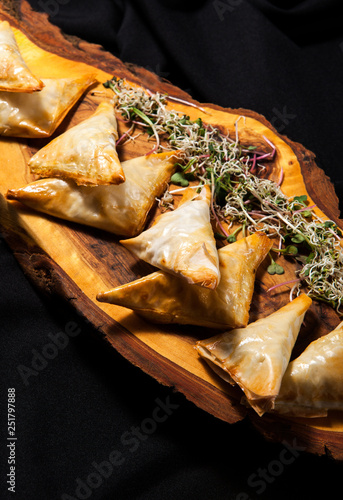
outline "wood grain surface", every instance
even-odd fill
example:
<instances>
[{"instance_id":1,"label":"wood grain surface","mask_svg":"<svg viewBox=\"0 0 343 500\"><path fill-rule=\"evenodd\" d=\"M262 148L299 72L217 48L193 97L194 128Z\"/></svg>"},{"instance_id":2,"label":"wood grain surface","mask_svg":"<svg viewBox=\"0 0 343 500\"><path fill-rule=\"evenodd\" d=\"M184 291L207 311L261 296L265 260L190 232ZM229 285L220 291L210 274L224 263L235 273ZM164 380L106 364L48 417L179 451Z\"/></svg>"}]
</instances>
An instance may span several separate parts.
<instances>
[{"instance_id":1,"label":"wood grain surface","mask_svg":"<svg viewBox=\"0 0 343 500\"><path fill-rule=\"evenodd\" d=\"M59 220L32 211L15 202L7 202L5 196L6 190L22 187L34 179L26 164L31 155L52 139L22 140L0 138L1 167L0 172L0 222L1 230L24 271L41 291L53 297L60 297L69 302L88 320L111 345L131 362L162 383L175 388L202 409L232 424L247 417L266 438L279 441L293 437L308 453L328 454L338 460L343 460L343 417L339 412L330 414L326 419L288 419L270 415L260 417L240 404L241 393L218 378L197 355L194 346L196 340L212 336L208 329L195 327L157 326L144 321L127 309L95 301L96 294L150 273L152 267L137 259L120 244L117 236L102 231ZM98 46L64 35L48 21L47 15L33 12L27 2L2 2L0 9L0 19L10 22L23 55L29 66L39 77L69 77L91 72L96 73L99 84L87 92L55 132L54 137L87 117L94 111L106 92L101 84L114 75L154 91L158 91L192 101L189 95L145 69L125 64ZM343 227L339 218L338 203L333 187L324 172L317 167L314 154L301 145L279 134L264 117L250 110L221 108L213 104L201 104L207 113L174 102L172 108L188 114L192 120L201 117L205 123L211 123L231 134L235 133L235 122L240 115L246 118L239 121L239 134L243 144L254 144L266 149L265 136L275 144L277 153L274 161L268 164L268 177L278 179L282 167L284 171L283 191L289 196L307 194L321 217L328 217ZM289 301L289 289L283 287L267 294L266 289L280 281L280 277L267 275L265 262L258 271L250 316L250 322L274 311ZM340 322L337 314L328 306L314 301L307 315L294 349L293 357L297 356L311 340L331 331ZM153 145L144 135L118 149L120 159L125 160L147 153ZM283 259L285 274L281 280L293 279L295 269L293 263ZM125 125L119 121L119 135L125 130Z\"/></svg>"}]
</instances>

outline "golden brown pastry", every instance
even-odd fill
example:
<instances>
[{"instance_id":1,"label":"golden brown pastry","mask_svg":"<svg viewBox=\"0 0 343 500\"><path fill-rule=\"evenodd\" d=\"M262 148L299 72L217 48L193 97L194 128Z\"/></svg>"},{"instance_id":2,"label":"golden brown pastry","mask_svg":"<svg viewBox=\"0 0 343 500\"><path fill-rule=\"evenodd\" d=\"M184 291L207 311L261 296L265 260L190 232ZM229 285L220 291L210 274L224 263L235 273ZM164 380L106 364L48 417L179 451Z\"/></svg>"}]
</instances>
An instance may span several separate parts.
<instances>
[{"instance_id":1,"label":"golden brown pastry","mask_svg":"<svg viewBox=\"0 0 343 500\"><path fill-rule=\"evenodd\" d=\"M85 75L75 79L71 78L51 79L44 79L45 86L42 91L30 94L26 93L18 93L0 92L0 135L26 138L49 137L56 129L73 106L79 99L89 86L96 81L93 75Z\"/></svg>"},{"instance_id":2,"label":"golden brown pastry","mask_svg":"<svg viewBox=\"0 0 343 500\"><path fill-rule=\"evenodd\" d=\"M141 232L145 224L147 216L157 197L161 195L165 189L170 177L175 170L175 163L181 159L177 152L170 152L157 154L146 155L121 163L126 178L125 182L119 185L97 186L77 186L73 180L53 179L43 179L33 182L22 188L9 190L7 194L8 199L19 201L34 209L60 218L95 227L123 236L131 237Z\"/></svg>"},{"instance_id":3,"label":"golden brown pastry","mask_svg":"<svg viewBox=\"0 0 343 500\"><path fill-rule=\"evenodd\" d=\"M27 138L44 137L50 137L73 106L80 98L87 88L96 81L93 75L84 75L77 78L44 78L45 88L40 92L36 92L32 94L0 92L0 135L12 137L23 137Z\"/></svg>"},{"instance_id":4,"label":"golden brown pastry","mask_svg":"<svg viewBox=\"0 0 343 500\"><path fill-rule=\"evenodd\" d=\"M72 179L80 185L120 184L126 180L118 156L116 148L116 142L118 138L117 123L115 116L113 101L104 101L98 107L95 112L88 118L61 134L32 156L29 162L31 172L42 177L60 177L66 179Z\"/></svg>"},{"instance_id":5,"label":"golden brown pastry","mask_svg":"<svg viewBox=\"0 0 343 500\"><path fill-rule=\"evenodd\" d=\"M224 378L239 386L245 394L247 401L259 415L274 408L274 402L279 392L282 378L288 365L292 350L300 329L305 314L313 301L304 293L298 297L277 311L266 317L249 324L246 328L235 329L196 343L196 349L201 356L218 366L224 373Z\"/></svg>"},{"instance_id":6,"label":"golden brown pastry","mask_svg":"<svg viewBox=\"0 0 343 500\"><path fill-rule=\"evenodd\" d=\"M290 362L283 378L279 394L275 402L275 411L291 416L304 417L320 417L327 416L329 410L343 410L343 321L333 331L310 343L299 357Z\"/></svg>"},{"instance_id":7,"label":"golden brown pastry","mask_svg":"<svg viewBox=\"0 0 343 500\"><path fill-rule=\"evenodd\" d=\"M210 219L210 204L211 194L209 186L205 185L199 194L194 193L190 199L188 194L184 195L187 201L181 203L175 210L161 214L156 220L153 226L143 232L135 238L121 241L123 245L141 259L160 269L185 278L190 283L213 289L217 286L220 280L219 261L217 248Z\"/></svg>"},{"instance_id":8,"label":"golden brown pastry","mask_svg":"<svg viewBox=\"0 0 343 500\"><path fill-rule=\"evenodd\" d=\"M31 72L24 60L21 54L12 30L8 22L6 21L0 21L0 90L10 92L34 92L42 90L45 84Z\"/></svg>"},{"instance_id":9,"label":"golden brown pastry","mask_svg":"<svg viewBox=\"0 0 343 500\"><path fill-rule=\"evenodd\" d=\"M271 248L272 242L264 233L256 233L248 237L226 246L218 250L221 279L215 290L192 285L182 278L163 271L158 271L142 278L97 295L97 300L110 303L129 308L147 320L159 323L166 323L189 324L220 329L240 327L246 326L248 322L250 305L253 294L256 273L257 269Z\"/></svg>"}]
</instances>

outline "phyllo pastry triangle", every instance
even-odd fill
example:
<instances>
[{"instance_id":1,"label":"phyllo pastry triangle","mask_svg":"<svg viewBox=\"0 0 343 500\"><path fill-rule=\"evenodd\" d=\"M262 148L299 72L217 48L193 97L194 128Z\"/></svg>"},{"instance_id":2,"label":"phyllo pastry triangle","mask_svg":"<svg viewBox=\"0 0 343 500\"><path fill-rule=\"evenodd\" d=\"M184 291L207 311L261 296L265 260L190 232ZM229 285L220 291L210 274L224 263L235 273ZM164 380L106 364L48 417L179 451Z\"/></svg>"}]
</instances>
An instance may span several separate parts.
<instances>
[{"instance_id":1,"label":"phyllo pastry triangle","mask_svg":"<svg viewBox=\"0 0 343 500\"><path fill-rule=\"evenodd\" d=\"M221 369L215 369L218 374L223 370L223 378L240 387L243 391L248 402L260 416L273 408L275 399L279 392L282 378L288 365L292 350L302 324L304 316L313 301L306 294L302 294L277 311L266 317L249 324L246 328L235 329L197 342L195 347L201 356Z\"/></svg>"},{"instance_id":2,"label":"phyllo pastry triangle","mask_svg":"<svg viewBox=\"0 0 343 500\"><path fill-rule=\"evenodd\" d=\"M79 99L89 86L97 81L93 75L84 75L76 79L72 78L50 79L43 79L45 86L42 91L30 94L26 93L18 93L0 92L0 135L15 137L29 138L48 137L53 133L73 106Z\"/></svg>"},{"instance_id":3,"label":"phyllo pastry triangle","mask_svg":"<svg viewBox=\"0 0 343 500\"><path fill-rule=\"evenodd\" d=\"M77 186L74 181L59 179L43 179L33 182L22 188L8 191L6 198L19 201L36 210L64 219L106 230L119 235L130 237L141 232L146 222L147 215L158 197L163 193L172 174L175 170L177 161L180 161L180 156L175 152L146 155L122 162L122 166L126 179L124 183L118 185L98 186Z\"/></svg>"},{"instance_id":4,"label":"phyllo pastry triangle","mask_svg":"<svg viewBox=\"0 0 343 500\"><path fill-rule=\"evenodd\" d=\"M123 245L141 259L160 269L185 278L190 283L213 289L217 286L220 280L219 261L218 253L210 219L210 206L211 194L209 186L205 185L199 194L194 193L190 199L188 190L180 204L175 210L162 213L151 227L134 238L121 241Z\"/></svg>"},{"instance_id":5,"label":"phyllo pastry triangle","mask_svg":"<svg viewBox=\"0 0 343 500\"><path fill-rule=\"evenodd\" d=\"M103 101L92 115L54 139L34 155L29 162L31 172L42 177L59 177L67 179L73 179L80 185L120 184L126 180L116 150L116 142L118 138L117 123L114 110L113 101Z\"/></svg>"},{"instance_id":6,"label":"phyllo pastry triangle","mask_svg":"<svg viewBox=\"0 0 343 500\"><path fill-rule=\"evenodd\" d=\"M0 21L0 90L10 92L33 92L40 91L44 86L43 82L32 73L25 62L21 54L12 30L8 22L6 21Z\"/></svg>"},{"instance_id":7,"label":"phyllo pastry triangle","mask_svg":"<svg viewBox=\"0 0 343 500\"><path fill-rule=\"evenodd\" d=\"M255 283L256 270L264 259L271 248L272 242L264 233L256 233L248 237L226 246L218 250L221 279L215 290L192 285L182 278L163 271L158 271L135 281L97 295L97 300L122 306L133 310L139 315L152 322L165 323L189 324L219 329L242 327L247 325L249 317L249 311Z\"/></svg>"},{"instance_id":8,"label":"phyllo pastry triangle","mask_svg":"<svg viewBox=\"0 0 343 500\"><path fill-rule=\"evenodd\" d=\"M306 349L301 353L299 357L290 362L283 378L279 394L275 402L275 411L291 416L304 417L322 417L327 416L329 410L343 410L343 321L333 331L310 343Z\"/></svg>"}]
</instances>

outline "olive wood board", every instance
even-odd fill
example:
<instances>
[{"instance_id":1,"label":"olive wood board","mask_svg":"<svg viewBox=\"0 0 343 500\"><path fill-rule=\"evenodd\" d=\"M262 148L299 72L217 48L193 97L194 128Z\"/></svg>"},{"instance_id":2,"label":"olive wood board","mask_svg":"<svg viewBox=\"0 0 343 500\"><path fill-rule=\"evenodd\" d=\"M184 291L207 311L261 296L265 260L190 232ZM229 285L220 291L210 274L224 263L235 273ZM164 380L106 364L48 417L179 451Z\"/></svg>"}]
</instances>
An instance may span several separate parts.
<instances>
[{"instance_id":1,"label":"olive wood board","mask_svg":"<svg viewBox=\"0 0 343 500\"><path fill-rule=\"evenodd\" d=\"M153 268L135 257L119 243L119 237L102 231L55 219L24 207L16 202L6 202L5 195L7 190L22 187L34 179L27 166L30 156L52 139L22 139L0 138L0 229L25 273L42 292L66 300L95 327L113 347L127 359L160 382L184 394L186 398L205 411L231 424L249 418L253 424L268 440L279 441L296 439L306 452L321 455L326 454L337 460L343 460L343 413L333 412L326 418L307 419L280 417L270 413L261 417L241 404L241 392L220 379L197 354L194 348L195 341L217 333L204 328L188 326L159 326L147 322L125 308L98 302L95 297L98 293L148 274ZM165 92L173 96L198 104L187 94L146 69L124 63L98 46L63 34L49 22L47 15L34 12L26 1L20 2L3 2L0 6L0 19L10 21L22 54L32 71L40 77L69 77L87 73L96 73L99 84L88 91L69 113L54 135L55 136L89 116L96 108L106 91L102 84L114 75L153 91ZM338 200L330 180L316 164L314 154L301 145L279 134L264 117L250 110L222 108L213 104L200 104L204 111L174 101L170 107L195 119L201 117L205 123L212 124L231 135L235 135L235 124L237 119L240 141L246 145L256 145L267 152L270 147L263 137L267 137L276 147L275 159L267 164L267 177L278 180L282 167L284 174L282 189L288 196L307 194L310 204L316 204L318 215L332 219L343 229L343 221L339 220ZM269 262L265 261L258 270L250 314L250 322L269 314L289 301L289 288L282 287L267 293L268 288L280 282L280 276L271 276L265 271ZM292 357L297 356L310 341L334 329L341 319L328 305L314 301L309 311L294 348ZM154 144L142 134L133 142L129 142L117 148L121 161L148 153ZM282 264L285 269L282 281L294 278L294 263L283 259ZM126 125L119 121L119 135L125 130Z\"/></svg>"}]
</instances>

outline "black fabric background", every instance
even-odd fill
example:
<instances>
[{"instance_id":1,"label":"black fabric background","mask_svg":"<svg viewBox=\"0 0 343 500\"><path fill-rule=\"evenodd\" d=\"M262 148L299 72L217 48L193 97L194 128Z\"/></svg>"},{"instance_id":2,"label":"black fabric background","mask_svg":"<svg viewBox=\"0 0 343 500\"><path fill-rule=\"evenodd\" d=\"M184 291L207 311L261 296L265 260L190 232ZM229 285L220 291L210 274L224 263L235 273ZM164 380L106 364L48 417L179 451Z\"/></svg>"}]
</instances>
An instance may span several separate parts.
<instances>
[{"instance_id":1,"label":"black fabric background","mask_svg":"<svg viewBox=\"0 0 343 500\"><path fill-rule=\"evenodd\" d=\"M0 430L1 482L0 499L45 500L85 498L104 500L216 499L220 500L337 498L343 466L328 458L309 455L306 451L288 451L289 444L296 446L296 442L274 444L266 441L245 421L232 425L225 424L202 411L171 389L162 386L130 364L100 339L100 335L65 303L44 298L26 279L4 240L0 238L0 311L1 423ZM68 33L101 45L124 61L138 64L159 74L187 91L199 101L252 109L265 115L279 131L316 153L318 164L330 177L343 201L343 178L341 162L343 103L343 40L341 2L337 0L233 0L192 2L164 0L121 1L117 0L29 0L34 9L49 12L51 21ZM18 370L19 365L30 367L35 352L41 352L52 338L72 323L79 332L35 375L28 376L26 386ZM6 409L8 387L16 388L16 494L7 491L8 459ZM121 458L111 470L103 464L111 456ZM102 467L102 475L97 474L97 466ZM151 417L158 415L158 422Z\"/></svg>"}]
</instances>

